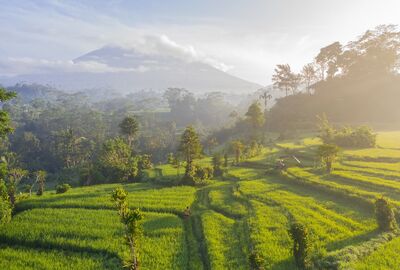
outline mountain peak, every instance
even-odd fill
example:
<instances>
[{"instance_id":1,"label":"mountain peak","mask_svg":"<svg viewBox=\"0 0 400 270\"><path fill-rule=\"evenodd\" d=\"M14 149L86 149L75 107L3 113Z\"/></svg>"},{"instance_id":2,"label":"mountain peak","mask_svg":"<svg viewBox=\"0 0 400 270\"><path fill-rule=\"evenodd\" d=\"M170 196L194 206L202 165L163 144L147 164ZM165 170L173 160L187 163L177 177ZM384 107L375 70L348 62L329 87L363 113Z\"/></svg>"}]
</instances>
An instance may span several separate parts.
<instances>
[{"instance_id":1,"label":"mountain peak","mask_svg":"<svg viewBox=\"0 0 400 270\"><path fill-rule=\"evenodd\" d=\"M91 88L108 88L124 93L134 92L143 89L164 90L170 87L178 87L187 89L198 93L214 91L241 93L251 92L260 89L260 85L240 79L221 70L208 63L194 51L186 48L174 48L174 44L167 46L155 45L145 49L116 45L107 45L76 58L72 61L68 70L56 69L48 69L44 72L18 76L12 79L14 83L21 81L32 83L50 84L58 88L75 91Z\"/></svg>"}]
</instances>

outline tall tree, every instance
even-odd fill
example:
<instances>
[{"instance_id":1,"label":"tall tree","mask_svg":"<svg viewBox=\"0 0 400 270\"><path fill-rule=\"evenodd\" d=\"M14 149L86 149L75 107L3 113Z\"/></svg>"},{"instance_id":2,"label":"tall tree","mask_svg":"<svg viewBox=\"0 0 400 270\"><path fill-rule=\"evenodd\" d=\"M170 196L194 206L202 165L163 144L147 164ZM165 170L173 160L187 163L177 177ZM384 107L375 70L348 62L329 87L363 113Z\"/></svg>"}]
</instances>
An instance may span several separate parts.
<instances>
[{"instance_id":1,"label":"tall tree","mask_svg":"<svg viewBox=\"0 0 400 270\"><path fill-rule=\"evenodd\" d=\"M119 181L127 181L133 179L137 174L138 170L137 163L132 155L132 151L122 138L115 138L114 139L110 139L105 142L99 154L99 158L98 159L100 167L104 175L111 179Z\"/></svg>"},{"instance_id":2,"label":"tall tree","mask_svg":"<svg viewBox=\"0 0 400 270\"><path fill-rule=\"evenodd\" d=\"M11 121L8 113L4 110L0 110L0 137L4 137L9 133L13 131L13 129L11 126ZM16 93L7 91L7 90L1 87L0 88L0 102L3 103L12 99L16 97Z\"/></svg>"},{"instance_id":3,"label":"tall tree","mask_svg":"<svg viewBox=\"0 0 400 270\"><path fill-rule=\"evenodd\" d=\"M258 97L263 100L264 100L264 110L266 113L267 109L267 104L270 99L272 99L272 95L268 92L270 91L265 91Z\"/></svg>"},{"instance_id":4,"label":"tall tree","mask_svg":"<svg viewBox=\"0 0 400 270\"><path fill-rule=\"evenodd\" d=\"M201 146L199 138L195 130L192 126L188 126L185 130L181 136L180 144L179 149L181 153L182 153L187 164L192 164L193 159L194 159L199 156L202 147Z\"/></svg>"},{"instance_id":5,"label":"tall tree","mask_svg":"<svg viewBox=\"0 0 400 270\"><path fill-rule=\"evenodd\" d=\"M127 141L130 148L132 147L132 143L139 129L139 126L137 121L135 117L131 116L127 116L129 117L125 117L119 125L120 129L120 132L127 137Z\"/></svg>"},{"instance_id":6,"label":"tall tree","mask_svg":"<svg viewBox=\"0 0 400 270\"><path fill-rule=\"evenodd\" d=\"M239 163L241 159L242 152L244 148L244 144L239 140L235 140L231 142L231 147L235 155L236 166L238 163L239 165Z\"/></svg>"},{"instance_id":7,"label":"tall tree","mask_svg":"<svg viewBox=\"0 0 400 270\"><path fill-rule=\"evenodd\" d=\"M259 137L260 132L265 122L265 116L261 109L261 108L258 102L253 102L249 107L247 112L246 113L247 120L250 124L252 128L252 135L251 135L253 140L257 140Z\"/></svg>"},{"instance_id":8,"label":"tall tree","mask_svg":"<svg viewBox=\"0 0 400 270\"><path fill-rule=\"evenodd\" d=\"M312 63L308 63L310 64L307 64L302 68L301 75L303 83L305 83L307 92L309 94L311 94L311 86L313 82L317 79L317 74L314 66Z\"/></svg>"},{"instance_id":9,"label":"tall tree","mask_svg":"<svg viewBox=\"0 0 400 270\"><path fill-rule=\"evenodd\" d=\"M288 96L289 90L291 89L291 85L293 77L292 76L292 72L289 64L278 64L275 69L275 73L272 78L273 84L273 86L283 91L285 91L285 95Z\"/></svg>"},{"instance_id":10,"label":"tall tree","mask_svg":"<svg viewBox=\"0 0 400 270\"><path fill-rule=\"evenodd\" d=\"M335 75L338 70L338 66L337 64L338 58L342 52L342 46L339 42L335 42L325 47L321 48L319 54L316 56L315 61L318 66L319 66L320 78L321 80L325 80L325 74L328 78L332 78Z\"/></svg>"},{"instance_id":11,"label":"tall tree","mask_svg":"<svg viewBox=\"0 0 400 270\"><path fill-rule=\"evenodd\" d=\"M265 117L258 102L254 102L249 106L248 110L245 115L246 115L247 119L250 123L254 130L255 129L256 130L262 127L265 121Z\"/></svg>"}]
</instances>

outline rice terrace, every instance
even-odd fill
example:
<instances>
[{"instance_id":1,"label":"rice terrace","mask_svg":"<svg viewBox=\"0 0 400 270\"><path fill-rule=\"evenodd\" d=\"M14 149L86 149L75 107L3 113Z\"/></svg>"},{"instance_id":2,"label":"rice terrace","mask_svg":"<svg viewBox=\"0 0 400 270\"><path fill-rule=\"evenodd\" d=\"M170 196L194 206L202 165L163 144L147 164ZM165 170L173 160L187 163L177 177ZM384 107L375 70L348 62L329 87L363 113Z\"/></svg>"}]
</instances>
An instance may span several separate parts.
<instances>
[{"instance_id":1,"label":"rice terrace","mask_svg":"<svg viewBox=\"0 0 400 270\"><path fill-rule=\"evenodd\" d=\"M129 192L128 200L131 207L139 207L144 213L144 239L141 248L143 269L251 269L248 258L256 253L266 269L295 269L295 262L291 252L292 244L288 231L290 223L296 221L305 222L308 227L312 245L319 264L327 269L339 265L347 269L380 269L382 261L387 269L395 269L398 264L396 257L400 249L400 238L397 232L379 232L374 213L374 200L384 195L397 208L400 204L399 196L400 154L400 132L383 132L378 134L377 147L359 150L346 150L341 153L332 173L328 175L315 165L314 149L320 144L320 140L309 137L280 142L262 149L258 155L239 164L227 167L228 174L221 178L212 179L208 185L198 188L186 186L168 186L157 184L175 178L177 169L170 165L156 166L163 176L140 183L124 184L124 188ZM48 191L43 196L30 198L17 203L13 220L1 228L0 235L2 246L0 253L0 268L5 269L118 269L127 248L119 244L123 231L109 194L120 184L108 184L89 187L75 188L63 194ZM296 156L302 161L300 166L293 164L280 174L267 172L275 165L271 161L286 155ZM184 210L189 205L192 212L189 217L184 217ZM151 169L145 172L151 176L155 169ZM18 264L10 266L10 262L18 260ZM203 163L212 162L206 158Z\"/></svg>"},{"instance_id":2,"label":"rice terrace","mask_svg":"<svg viewBox=\"0 0 400 270\"><path fill-rule=\"evenodd\" d=\"M400 270L400 2L395 0L376 1L254 0L129 1L125 0L32 0L0 1L0 32L3 39L0 45L0 270L381 270Z\"/></svg>"}]
</instances>

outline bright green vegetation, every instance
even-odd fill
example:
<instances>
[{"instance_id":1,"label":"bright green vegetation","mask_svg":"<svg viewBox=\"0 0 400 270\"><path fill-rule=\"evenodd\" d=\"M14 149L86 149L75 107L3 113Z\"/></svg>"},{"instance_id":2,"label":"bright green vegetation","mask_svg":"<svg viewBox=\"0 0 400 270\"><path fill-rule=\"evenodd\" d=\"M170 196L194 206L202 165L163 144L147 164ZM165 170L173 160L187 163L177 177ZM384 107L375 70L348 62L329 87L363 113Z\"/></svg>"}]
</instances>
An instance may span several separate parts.
<instances>
[{"instance_id":1,"label":"bright green vegetation","mask_svg":"<svg viewBox=\"0 0 400 270\"><path fill-rule=\"evenodd\" d=\"M397 269L399 266L400 241L400 238L397 238L384 245L368 256L363 258L359 261L349 265L349 269L362 270L388 269Z\"/></svg>"},{"instance_id":2,"label":"bright green vegetation","mask_svg":"<svg viewBox=\"0 0 400 270\"><path fill-rule=\"evenodd\" d=\"M127 191L131 193L129 197L129 202L132 207L138 207L145 210L168 212L173 212L178 213L187 206L192 204L195 198L195 188L186 186L170 187L159 187L141 183L139 184L130 184L124 186ZM110 192L119 185L100 185L92 187L86 187L72 190L64 194L56 194L48 192L43 196L39 197L33 196L31 199L25 200L19 204L17 210L24 210L22 209L50 207L53 208L78 208L101 209L114 209L114 205L110 199Z\"/></svg>"},{"instance_id":3,"label":"bright green vegetation","mask_svg":"<svg viewBox=\"0 0 400 270\"><path fill-rule=\"evenodd\" d=\"M400 136L400 132L398 131L393 131L391 132L380 132L378 137L377 138L377 145L378 147L396 149L400 149L400 142L399 140Z\"/></svg>"},{"instance_id":4,"label":"bright green vegetation","mask_svg":"<svg viewBox=\"0 0 400 270\"><path fill-rule=\"evenodd\" d=\"M207 211L202 216L202 223L205 229L204 233L207 251L209 257L211 269L250 269L247 265L247 257L246 257L243 249L245 245L238 236L243 236L244 232L239 223L235 223L235 220L217 213L211 211Z\"/></svg>"},{"instance_id":5,"label":"bright green vegetation","mask_svg":"<svg viewBox=\"0 0 400 270\"><path fill-rule=\"evenodd\" d=\"M396 269L400 267L400 242L398 236L390 241L384 240L366 252L355 252L372 239L380 237L373 211L373 201L382 196L388 197L396 207L400 207L400 158L393 154L393 138L386 133L382 140L378 135L378 143L389 147L358 150L343 150L334 164L332 173L328 174L315 162L314 153L321 140L314 138L304 138L293 142L287 141L271 148L265 148L258 156L242 161L239 166L230 166L224 178L212 179L208 185L199 187L174 186L177 175L177 168L171 165L160 165L148 170L145 182L122 185L129 192L128 199L130 207L139 207L144 213L144 237L140 249L142 269L250 269L249 255L255 251L262 259L264 268L277 270L296 269L292 253L292 241L288 233L289 226L296 221L305 224L309 230L312 247L312 259L325 265L333 260L339 261L343 258L349 258L343 269ZM18 202L12 222L0 228L0 269L121 269L122 259L128 251L123 242L123 229L109 194L120 184L105 184L86 187L74 188L63 194L47 191L42 197L36 196ZM285 155L289 168L280 174L273 169L275 159ZM188 205L191 209L191 215L187 218L181 214ZM210 157L197 161L204 166L210 164ZM162 174L155 179L156 169L162 169ZM298 166L292 155L300 160L302 166ZM334 256L342 253L349 256ZM181 174L185 171L182 165Z\"/></svg>"}]
</instances>

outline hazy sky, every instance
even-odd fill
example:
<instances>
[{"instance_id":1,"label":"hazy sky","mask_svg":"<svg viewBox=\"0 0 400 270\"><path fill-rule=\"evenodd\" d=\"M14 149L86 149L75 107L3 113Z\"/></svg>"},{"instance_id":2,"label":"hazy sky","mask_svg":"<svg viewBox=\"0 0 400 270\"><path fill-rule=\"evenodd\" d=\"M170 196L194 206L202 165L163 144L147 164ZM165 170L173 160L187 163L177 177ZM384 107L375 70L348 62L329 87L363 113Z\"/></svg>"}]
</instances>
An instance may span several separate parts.
<instances>
[{"instance_id":1,"label":"hazy sky","mask_svg":"<svg viewBox=\"0 0 400 270\"><path fill-rule=\"evenodd\" d=\"M400 24L400 0L394 0L229 0L103 0L58 1L54 0L31 1L25 0L12 1L0 0L0 34L2 38L0 45L0 66L25 72L21 63L63 63L90 51L108 44L123 44L127 46L146 46L148 40L160 42L165 46L172 46L174 50L205 59L216 66L242 78L263 84L269 84L274 66L279 63L290 63L296 71L305 63L311 61L321 47L335 41L347 42L361 34L367 29L380 24ZM20 63L14 67L8 66L16 63Z\"/></svg>"}]
</instances>

